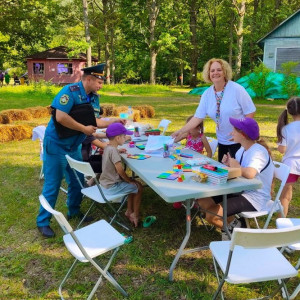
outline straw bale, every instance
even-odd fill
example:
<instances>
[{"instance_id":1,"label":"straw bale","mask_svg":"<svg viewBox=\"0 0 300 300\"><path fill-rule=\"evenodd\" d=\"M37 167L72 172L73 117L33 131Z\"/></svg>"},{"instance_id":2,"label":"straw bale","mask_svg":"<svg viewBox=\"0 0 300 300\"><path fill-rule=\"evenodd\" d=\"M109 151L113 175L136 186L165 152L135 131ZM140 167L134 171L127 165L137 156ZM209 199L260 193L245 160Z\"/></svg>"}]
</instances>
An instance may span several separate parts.
<instances>
[{"instance_id":1,"label":"straw bale","mask_svg":"<svg viewBox=\"0 0 300 300\"><path fill-rule=\"evenodd\" d=\"M103 103L105 104L101 104L101 108L103 109L103 116L112 116L115 108L115 104L109 104Z\"/></svg>"},{"instance_id":2,"label":"straw bale","mask_svg":"<svg viewBox=\"0 0 300 300\"><path fill-rule=\"evenodd\" d=\"M9 117L7 116L9 115L3 114L0 113L0 124L7 124L11 123L11 121Z\"/></svg>"},{"instance_id":3,"label":"straw bale","mask_svg":"<svg viewBox=\"0 0 300 300\"><path fill-rule=\"evenodd\" d=\"M40 118L49 116L50 113L48 108L47 107L37 106L38 107L34 107L26 108L25 111L27 111L31 114L33 118Z\"/></svg>"},{"instance_id":4,"label":"straw bale","mask_svg":"<svg viewBox=\"0 0 300 300\"><path fill-rule=\"evenodd\" d=\"M26 120L30 120L32 119L32 115L27 111L23 109L11 109L7 110L2 110L0 114L3 116L4 115L12 121Z\"/></svg>"},{"instance_id":5,"label":"straw bale","mask_svg":"<svg viewBox=\"0 0 300 300\"><path fill-rule=\"evenodd\" d=\"M149 105L141 105L139 106L135 106L132 108L139 110L141 114L141 118L153 118L155 115L155 111L153 107Z\"/></svg>"},{"instance_id":6,"label":"straw bale","mask_svg":"<svg viewBox=\"0 0 300 300\"><path fill-rule=\"evenodd\" d=\"M27 139L31 138L32 134L32 129L30 126L26 125L0 125L0 142L6 142L16 140L20 140Z\"/></svg>"}]
</instances>

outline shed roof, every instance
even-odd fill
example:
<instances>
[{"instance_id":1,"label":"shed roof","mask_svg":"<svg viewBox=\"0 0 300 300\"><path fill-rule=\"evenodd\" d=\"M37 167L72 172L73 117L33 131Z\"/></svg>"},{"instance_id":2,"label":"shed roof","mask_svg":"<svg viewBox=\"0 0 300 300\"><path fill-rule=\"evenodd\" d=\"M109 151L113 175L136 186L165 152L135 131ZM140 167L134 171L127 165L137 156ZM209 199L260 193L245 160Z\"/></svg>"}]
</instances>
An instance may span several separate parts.
<instances>
[{"instance_id":1,"label":"shed roof","mask_svg":"<svg viewBox=\"0 0 300 300\"><path fill-rule=\"evenodd\" d=\"M69 57L68 55L68 51L67 47L63 46L58 46L60 47L57 47L40 52L33 54L27 57L27 59L63 59L72 60L76 59L77 60L85 61L87 60L86 55L85 53L80 53L76 56L78 57ZM94 57L92 57L93 62L94 61L98 61L98 59Z\"/></svg>"},{"instance_id":2,"label":"shed roof","mask_svg":"<svg viewBox=\"0 0 300 300\"><path fill-rule=\"evenodd\" d=\"M300 14L300 9L297 11L289 17L282 22L271 31L268 33L263 37L259 40L256 42L261 46L262 46L265 40L266 39L272 34L275 32L284 25L285 25L286 27L287 23L291 22L292 18L293 19Z\"/></svg>"}]
</instances>

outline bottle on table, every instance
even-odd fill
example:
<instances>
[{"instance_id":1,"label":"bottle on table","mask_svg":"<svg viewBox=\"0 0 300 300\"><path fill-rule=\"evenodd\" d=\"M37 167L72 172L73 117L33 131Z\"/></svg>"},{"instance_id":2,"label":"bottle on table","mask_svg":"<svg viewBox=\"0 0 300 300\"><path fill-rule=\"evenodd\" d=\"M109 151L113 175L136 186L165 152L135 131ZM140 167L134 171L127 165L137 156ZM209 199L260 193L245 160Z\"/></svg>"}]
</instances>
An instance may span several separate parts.
<instances>
[{"instance_id":1,"label":"bottle on table","mask_svg":"<svg viewBox=\"0 0 300 300\"><path fill-rule=\"evenodd\" d=\"M128 106L128 110L127 115L128 113L128 118L127 122L129 126L133 124L133 111L131 106Z\"/></svg>"}]
</instances>

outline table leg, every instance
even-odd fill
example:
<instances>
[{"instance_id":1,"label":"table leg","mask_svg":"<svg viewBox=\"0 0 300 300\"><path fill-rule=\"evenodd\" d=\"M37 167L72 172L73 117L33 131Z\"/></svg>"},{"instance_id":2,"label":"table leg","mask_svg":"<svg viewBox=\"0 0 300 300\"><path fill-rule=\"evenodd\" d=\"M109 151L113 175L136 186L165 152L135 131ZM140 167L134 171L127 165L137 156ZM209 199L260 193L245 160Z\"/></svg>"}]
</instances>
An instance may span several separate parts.
<instances>
[{"instance_id":1,"label":"table leg","mask_svg":"<svg viewBox=\"0 0 300 300\"><path fill-rule=\"evenodd\" d=\"M223 229L229 237L231 240L231 235L228 229L227 218L227 195L223 195Z\"/></svg>"},{"instance_id":2,"label":"table leg","mask_svg":"<svg viewBox=\"0 0 300 300\"><path fill-rule=\"evenodd\" d=\"M173 272L180 257L183 254L184 250L184 249L189 239L191 231L191 199L187 199L189 200L186 200L186 234L178 251L171 265L169 272L169 280L172 281L173 281Z\"/></svg>"}]
</instances>

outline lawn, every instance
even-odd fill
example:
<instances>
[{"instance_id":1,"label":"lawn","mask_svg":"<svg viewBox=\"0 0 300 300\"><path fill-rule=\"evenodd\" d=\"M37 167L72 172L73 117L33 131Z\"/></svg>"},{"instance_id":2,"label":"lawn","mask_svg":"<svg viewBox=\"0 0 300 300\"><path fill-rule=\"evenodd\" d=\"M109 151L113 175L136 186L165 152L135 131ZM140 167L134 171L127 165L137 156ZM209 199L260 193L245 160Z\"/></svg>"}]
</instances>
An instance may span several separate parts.
<instances>
[{"instance_id":1,"label":"lawn","mask_svg":"<svg viewBox=\"0 0 300 300\"><path fill-rule=\"evenodd\" d=\"M36 229L35 220L39 205L38 199L43 183L38 180L41 163L39 159L39 144L30 140L0 143L0 179L1 183L0 198L0 266L1 270L0 281L0 299L58 299L57 291L59 284L73 261L62 241L62 232L54 219L51 225L57 234L54 239L43 239ZM134 239L133 243L123 246L119 252L112 267L112 273L130 295L129 299L210 299L217 285L213 269L212 259L209 250L182 256L174 272L174 282L168 282L168 270L185 233L185 210L175 210L151 190L146 188L143 197L141 216L155 215L158 221L149 228L140 227L134 230L133 235ZM103 88L101 102L123 105L149 104L155 108L155 118L143 120L156 126L163 117L171 120L168 134L179 128L184 124L186 118L194 112L199 100L197 96L186 95L187 89L177 89L160 86L155 88L147 86L122 86ZM12 87L0 89L0 110L12 108L20 108L49 105L53 97L59 88L50 86L31 87ZM270 143L274 159L281 161L281 156L276 149L276 124L279 113L284 109L285 101L256 101L257 110L256 117L261 129L261 135ZM98 276L94 268L80 264L66 286L65 295L67 299L84 299L89 293ZM273 290L277 283L266 283L234 286L225 285L227 299L245 299L264 296ZM207 232L197 218L193 223L191 236L188 247L207 245L210 241L220 239L220 231ZM111 285L104 281L104 285L97 291L97 299L124 299ZM298 217L300 212L300 189L297 183L290 211L290 217ZM56 208L66 214L65 194L60 193ZM216 136L213 122L205 120L205 131L208 136ZM22 122L33 126L48 122L48 117ZM290 281L288 286L292 290L299 282L299 277ZM103 217L99 211L95 209L93 216L99 219ZM290 258L294 263L299 258L299 254L292 254ZM88 200L83 201L83 211L88 207ZM270 225L274 227L274 220ZM278 294L277 299L282 299Z\"/></svg>"}]
</instances>

